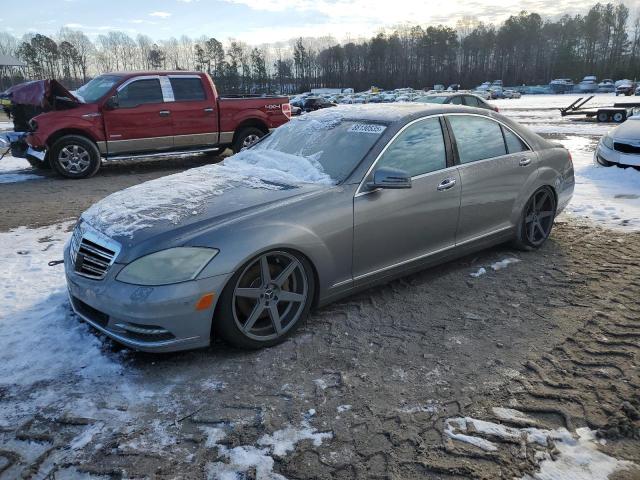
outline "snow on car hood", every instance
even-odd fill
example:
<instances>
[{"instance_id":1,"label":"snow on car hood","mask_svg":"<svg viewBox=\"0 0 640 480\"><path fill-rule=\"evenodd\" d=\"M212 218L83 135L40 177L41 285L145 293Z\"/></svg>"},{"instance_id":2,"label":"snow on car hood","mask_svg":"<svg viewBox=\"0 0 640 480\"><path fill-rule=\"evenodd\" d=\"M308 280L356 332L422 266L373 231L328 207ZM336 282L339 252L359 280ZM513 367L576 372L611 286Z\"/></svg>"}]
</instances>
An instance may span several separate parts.
<instances>
[{"instance_id":1,"label":"snow on car hood","mask_svg":"<svg viewBox=\"0 0 640 480\"><path fill-rule=\"evenodd\" d=\"M610 135L617 139L622 139L636 141L640 141L640 115L635 115L629 117L626 121L611 131Z\"/></svg>"},{"instance_id":2,"label":"snow on car hood","mask_svg":"<svg viewBox=\"0 0 640 480\"><path fill-rule=\"evenodd\" d=\"M285 189L292 185L307 183L330 185L334 182L313 158L287 154L278 151L250 149L225 159L224 163L196 168L143 183L112 194L95 204L82 214L82 219L101 232L111 237L133 237L136 232L156 226L160 223L179 225L187 219L203 214L214 200L230 190L239 188L277 191Z\"/></svg>"}]
</instances>

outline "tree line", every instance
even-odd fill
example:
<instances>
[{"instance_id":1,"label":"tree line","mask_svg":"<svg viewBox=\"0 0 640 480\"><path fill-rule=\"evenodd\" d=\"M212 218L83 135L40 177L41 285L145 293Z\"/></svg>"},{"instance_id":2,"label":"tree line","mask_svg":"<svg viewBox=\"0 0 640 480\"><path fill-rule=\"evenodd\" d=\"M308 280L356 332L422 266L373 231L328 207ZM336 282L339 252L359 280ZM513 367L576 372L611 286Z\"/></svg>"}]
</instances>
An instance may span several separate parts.
<instances>
[{"instance_id":1,"label":"tree line","mask_svg":"<svg viewBox=\"0 0 640 480\"><path fill-rule=\"evenodd\" d=\"M624 3L596 3L583 15L566 15L558 19L545 19L539 13L522 12L509 18L500 25L484 24L469 16L458 21L455 28L443 25L426 26L402 25L367 38L340 43L331 37L294 39L288 42L256 46L232 39L224 43L214 37L193 39L186 36L156 42L144 34L134 38L123 32L113 31L92 39L80 31L64 28L53 38L40 34L28 34L19 40L8 33L0 32L0 53L15 55L27 64L18 79L57 78L70 87L76 87L97 74L109 71L180 69L206 71L212 75L221 91L231 93L298 92L317 87L351 87L362 91L374 85L389 89L403 87L426 88L438 83L458 83L469 88L488 80L502 79L508 85L545 84L555 77L579 80L586 75L617 79L640 77L640 15L633 19Z\"/></svg>"}]
</instances>

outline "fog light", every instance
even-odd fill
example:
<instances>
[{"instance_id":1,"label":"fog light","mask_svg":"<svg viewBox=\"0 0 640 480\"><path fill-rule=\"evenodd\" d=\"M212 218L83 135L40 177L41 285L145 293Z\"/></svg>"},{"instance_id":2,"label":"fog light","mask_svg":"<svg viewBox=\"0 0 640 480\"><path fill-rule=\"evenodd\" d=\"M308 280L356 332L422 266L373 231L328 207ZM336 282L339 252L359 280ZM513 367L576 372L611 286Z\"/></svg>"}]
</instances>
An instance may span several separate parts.
<instances>
[{"instance_id":1,"label":"fog light","mask_svg":"<svg viewBox=\"0 0 640 480\"><path fill-rule=\"evenodd\" d=\"M204 295L200 298L196 304L196 310L201 311L199 310L204 310L208 309L213 305L213 301L215 297L215 293L209 293Z\"/></svg>"}]
</instances>

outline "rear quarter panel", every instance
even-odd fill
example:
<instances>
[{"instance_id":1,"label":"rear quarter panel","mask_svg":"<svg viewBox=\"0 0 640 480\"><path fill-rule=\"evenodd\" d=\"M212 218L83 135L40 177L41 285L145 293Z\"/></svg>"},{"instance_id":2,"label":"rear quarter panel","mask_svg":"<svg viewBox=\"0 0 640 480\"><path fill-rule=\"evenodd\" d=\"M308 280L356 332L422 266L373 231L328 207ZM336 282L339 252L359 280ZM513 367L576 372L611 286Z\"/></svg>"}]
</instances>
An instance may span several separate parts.
<instances>
[{"instance_id":1,"label":"rear quarter panel","mask_svg":"<svg viewBox=\"0 0 640 480\"><path fill-rule=\"evenodd\" d=\"M269 129L276 128L285 123L290 119L282 112L282 104L288 103L288 99L284 97L272 98L274 97L267 97L263 98L219 98L220 124L220 131L225 132L235 131L241 123L250 120L259 120Z\"/></svg>"},{"instance_id":2,"label":"rear quarter panel","mask_svg":"<svg viewBox=\"0 0 640 480\"><path fill-rule=\"evenodd\" d=\"M559 145L550 144L549 147L538 151L539 159L539 165L538 186L548 185L552 187L556 193L557 197L557 213L561 212L571 200L575 186L575 182L573 165L567 150Z\"/></svg>"}]
</instances>

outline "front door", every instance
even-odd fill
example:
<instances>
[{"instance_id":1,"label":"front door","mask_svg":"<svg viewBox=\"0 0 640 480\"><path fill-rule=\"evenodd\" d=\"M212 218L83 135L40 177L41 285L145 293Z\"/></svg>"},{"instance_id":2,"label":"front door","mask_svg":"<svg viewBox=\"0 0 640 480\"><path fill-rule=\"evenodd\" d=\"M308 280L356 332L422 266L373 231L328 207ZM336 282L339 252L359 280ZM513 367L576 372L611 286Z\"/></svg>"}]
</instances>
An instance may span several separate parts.
<instances>
[{"instance_id":1,"label":"front door","mask_svg":"<svg viewBox=\"0 0 640 480\"><path fill-rule=\"evenodd\" d=\"M193 75L169 75L169 79L175 101L171 106L171 116L173 120L174 142L175 149L183 149L212 146L218 144L218 115L216 102L211 88L205 90L201 76Z\"/></svg>"},{"instance_id":2,"label":"front door","mask_svg":"<svg viewBox=\"0 0 640 480\"><path fill-rule=\"evenodd\" d=\"M454 246L460 199L460 183L456 167L447 166L447 152L439 117L431 117L409 124L385 150L369 176L379 167L389 167L403 170L412 177L412 187L407 189L383 189L358 193L354 199L354 225L353 274L356 284L362 284L393 272L395 268L417 261L437 252Z\"/></svg>"},{"instance_id":3,"label":"front door","mask_svg":"<svg viewBox=\"0 0 640 480\"><path fill-rule=\"evenodd\" d=\"M159 76L148 77L135 77L127 81L117 89L117 108L103 110L108 156L112 155L161 151L173 148L173 122L171 116L171 103L165 103Z\"/></svg>"},{"instance_id":4,"label":"front door","mask_svg":"<svg viewBox=\"0 0 640 480\"><path fill-rule=\"evenodd\" d=\"M462 190L461 195L460 216L456 244L465 243L486 235L515 227L519 214L516 202L524 186L537 176L537 158L535 153L513 132L499 123L487 117L475 115L448 115L447 118L452 130L458 154L461 185Z\"/></svg>"}]
</instances>

